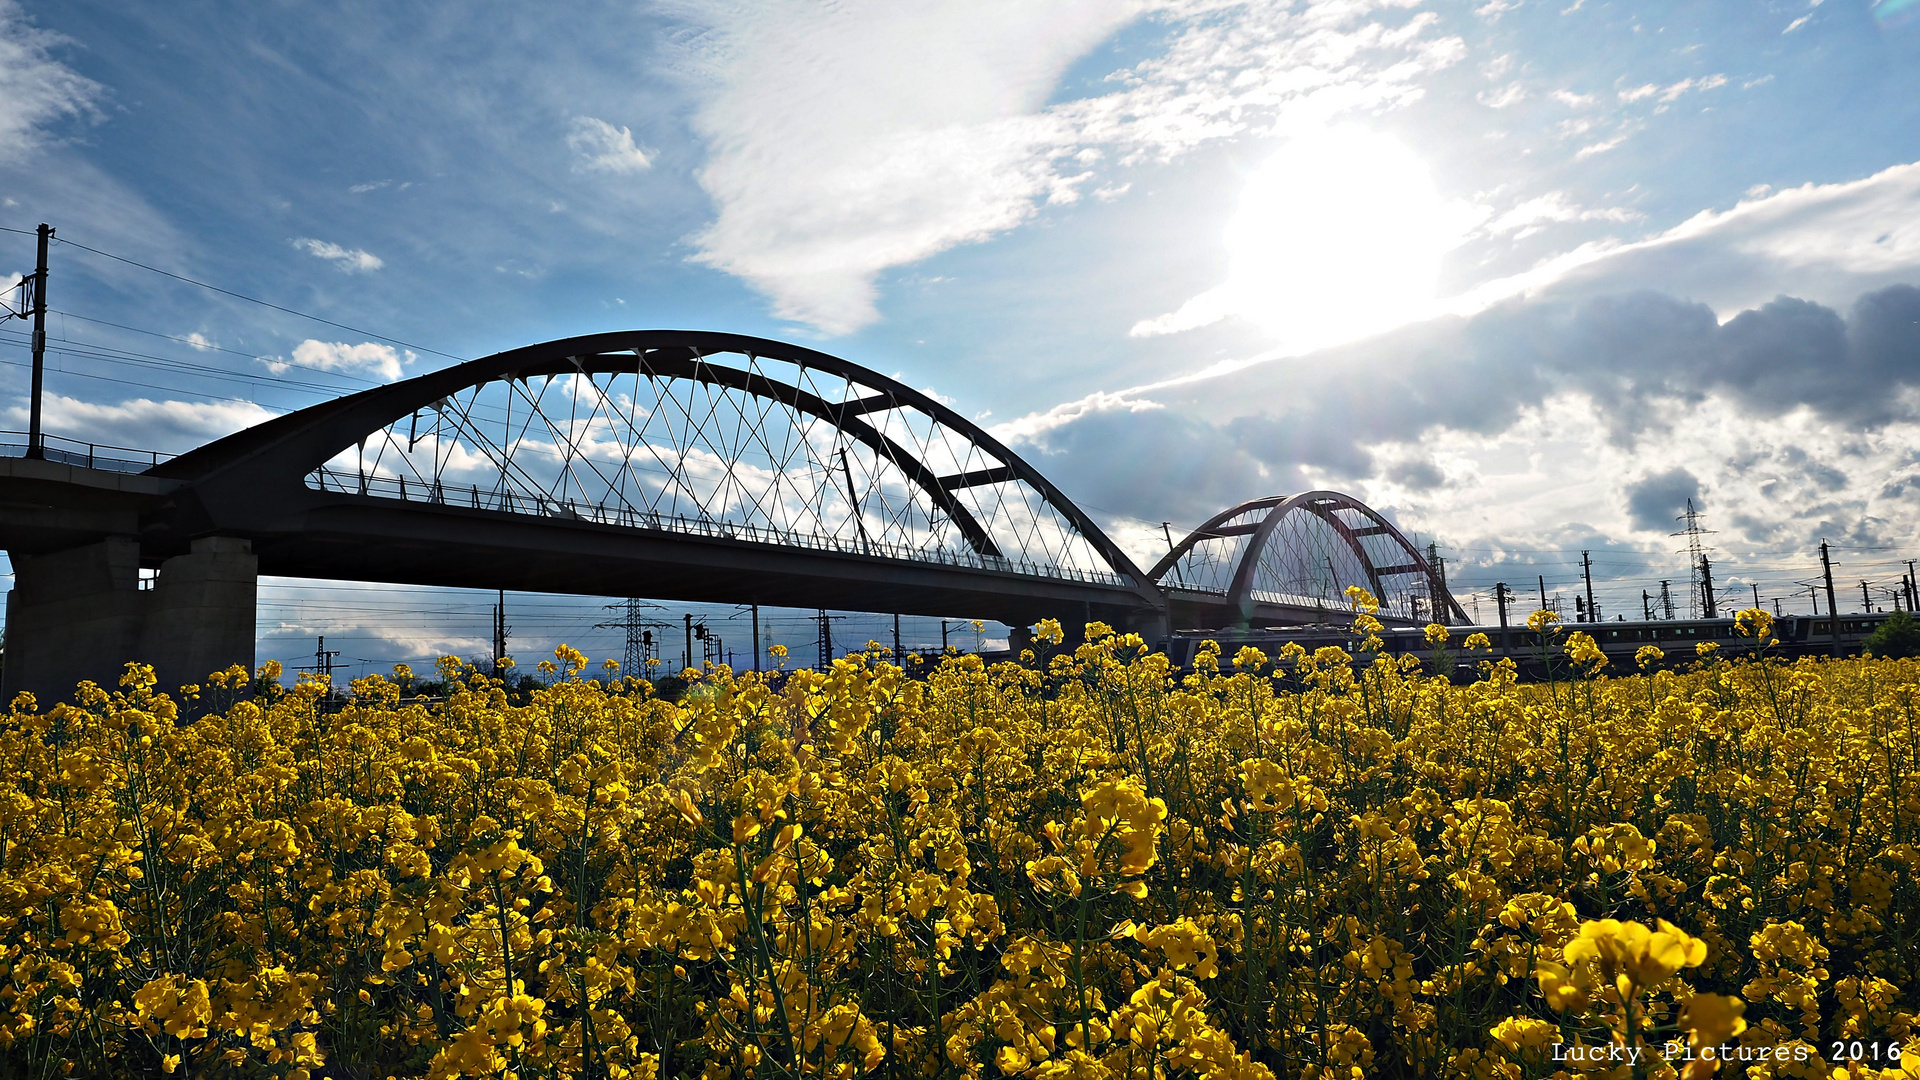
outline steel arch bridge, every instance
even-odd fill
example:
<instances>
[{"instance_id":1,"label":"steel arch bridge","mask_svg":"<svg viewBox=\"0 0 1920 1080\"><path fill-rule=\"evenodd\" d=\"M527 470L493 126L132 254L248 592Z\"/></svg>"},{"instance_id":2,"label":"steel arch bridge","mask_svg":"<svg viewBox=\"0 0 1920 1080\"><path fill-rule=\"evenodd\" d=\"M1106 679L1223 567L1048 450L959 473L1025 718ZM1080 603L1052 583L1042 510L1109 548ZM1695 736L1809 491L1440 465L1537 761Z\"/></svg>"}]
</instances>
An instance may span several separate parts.
<instances>
[{"instance_id":1,"label":"steel arch bridge","mask_svg":"<svg viewBox=\"0 0 1920 1080\"><path fill-rule=\"evenodd\" d=\"M1344 589L1358 583L1380 600L1379 618L1389 625L1412 625L1428 621L1462 624L1471 621L1446 588L1442 575L1387 519L1357 500L1333 491L1310 491L1301 494L1254 499L1221 512L1188 535L1148 572L1167 596L1174 627L1221 628L1342 621L1352 610Z\"/></svg>"},{"instance_id":2,"label":"steel arch bridge","mask_svg":"<svg viewBox=\"0 0 1920 1080\"><path fill-rule=\"evenodd\" d=\"M1256 500L1216 515L1146 574L1053 484L993 437L926 393L828 354L763 338L698 331L651 330L585 335L515 349L287 414L153 466L50 449L41 460L0 456L0 541L14 562L4 689L65 693L82 677L110 684L128 658L154 663L165 686L192 682L236 662L252 665L258 575L982 618L1021 628L1051 616L1072 629L1094 618L1162 641L1173 631L1320 622L1346 615L1345 585L1362 583L1383 600L1382 621L1410 624L1437 610L1466 621L1432 567L1378 514L1348 497L1327 491Z\"/></svg>"},{"instance_id":3,"label":"steel arch bridge","mask_svg":"<svg viewBox=\"0 0 1920 1080\"><path fill-rule=\"evenodd\" d=\"M1137 624L1158 619L1165 602L1149 579L1086 515L1029 465L967 419L923 392L834 356L778 341L723 333L655 330L588 335L512 350L282 416L154 467L147 474L177 482L167 509L143 521L142 546L162 557L212 533L248 537L263 573L573 593L988 617L1019 626L1047 616Z\"/></svg>"}]
</instances>

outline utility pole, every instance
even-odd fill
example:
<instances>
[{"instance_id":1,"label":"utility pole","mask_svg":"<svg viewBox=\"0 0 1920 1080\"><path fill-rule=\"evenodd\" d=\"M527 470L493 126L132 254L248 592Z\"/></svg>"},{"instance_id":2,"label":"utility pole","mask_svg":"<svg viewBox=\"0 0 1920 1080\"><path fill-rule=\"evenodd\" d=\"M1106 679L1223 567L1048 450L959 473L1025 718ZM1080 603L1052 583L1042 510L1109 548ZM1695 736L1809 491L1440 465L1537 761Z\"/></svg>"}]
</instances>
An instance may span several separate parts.
<instances>
[{"instance_id":1,"label":"utility pole","mask_svg":"<svg viewBox=\"0 0 1920 1080\"><path fill-rule=\"evenodd\" d=\"M896 665L905 666L902 654L900 616L896 613L893 617L893 659Z\"/></svg>"},{"instance_id":2,"label":"utility pole","mask_svg":"<svg viewBox=\"0 0 1920 1080\"><path fill-rule=\"evenodd\" d=\"M1837 617L1837 601L1833 584L1832 565L1827 541L1823 538L1820 547L1824 581L1827 598L1831 645L1835 656L1839 651L1839 625Z\"/></svg>"},{"instance_id":3,"label":"utility pole","mask_svg":"<svg viewBox=\"0 0 1920 1080\"><path fill-rule=\"evenodd\" d=\"M1643 597L1643 619L1646 621L1652 621L1653 617L1651 606L1651 598L1649 592L1643 588L1642 599Z\"/></svg>"},{"instance_id":4,"label":"utility pole","mask_svg":"<svg viewBox=\"0 0 1920 1080\"><path fill-rule=\"evenodd\" d=\"M1811 583L1807 583L1812 609L1812 613L1816 618L1820 613L1818 597L1815 585Z\"/></svg>"},{"instance_id":5,"label":"utility pole","mask_svg":"<svg viewBox=\"0 0 1920 1080\"><path fill-rule=\"evenodd\" d=\"M1543 575L1537 575L1537 579L1540 601L1540 610L1544 611L1548 609L1547 603L1544 590L1544 579Z\"/></svg>"},{"instance_id":6,"label":"utility pole","mask_svg":"<svg viewBox=\"0 0 1920 1080\"><path fill-rule=\"evenodd\" d=\"M1867 582L1862 579L1859 583L1861 588L1863 601L1863 612L1871 614L1873 610L1869 594Z\"/></svg>"},{"instance_id":7,"label":"utility pole","mask_svg":"<svg viewBox=\"0 0 1920 1080\"><path fill-rule=\"evenodd\" d=\"M1508 630L1509 624L1507 607L1510 597L1510 590L1505 582L1497 582L1494 587L1495 599L1498 610L1500 633L1500 646L1503 653L1509 651L1509 637Z\"/></svg>"},{"instance_id":8,"label":"utility pole","mask_svg":"<svg viewBox=\"0 0 1920 1080\"><path fill-rule=\"evenodd\" d=\"M1175 545L1171 538L1170 531L1170 522L1162 521L1163 533L1169 549L1170 556L1175 550ZM1177 582L1184 584L1182 573L1179 564L1179 560L1175 560L1172 567Z\"/></svg>"},{"instance_id":9,"label":"utility pole","mask_svg":"<svg viewBox=\"0 0 1920 1080\"><path fill-rule=\"evenodd\" d=\"M1905 580L1908 591L1908 611L1920 611L1920 581L1916 581L1915 564L1916 560L1907 560L1909 572Z\"/></svg>"},{"instance_id":10,"label":"utility pole","mask_svg":"<svg viewBox=\"0 0 1920 1080\"><path fill-rule=\"evenodd\" d=\"M1755 609L1761 608L1761 602L1758 590L1757 583L1750 583L1752 589Z\"/></svg>"},{"instance_id":11,"label":"utility pole","mask_svg":"<svg viewBox=\"0 0 1920 1080\"><path fill-rule=\"evenodd\" d=\"M493 668L496 679L504 677L503 661L507 655L507 644L509 629L505 622L504 589L499 589L497 593L497 602L494 608L494 659Z\"/></svg>"},{"instance_id":12,"label":"utility pole","mask_svg":"<svg viewBox=\"0 0 1920 1080\"><path fill-rule=\"evenodd\" d=\"M833 657L833 649L831 635L830 619L825 609L818 609L817 619L819 624L818 639L818 670L824 673L830 670Z\"/></svg>"},{"instance_id":13,"label":"utility pole","mask_svg":"<svg viewBox=\"0 0 1920 1080\"><path fill-rule=\"evenodd\" d=\"M688 614L683 615L685 639L683 658L683 671L693 666L691 662L692 655L693 625L692 615Z\"/></svg>"},{"instance_id":14,"label":"utility pole","mask_svg":"<svg viewBox=\"0 0 1920 1080\"><path fill-rule=\"evenodd\" d=\"M326 650L324 635L318 637L317 642L315 672L327 678L330 694L332 690L331 684L333 669L333 658L340 655L340 650Z\"/></svg>"},{"instance_id":15,"label":"utility pole","mask_svg":"<svg viewBox=\"0 0 1920 1080\"><path fill-rule=\"evenodd\" d=\"M754 657L753 664L753 670L759 673L762 669L762 659L759 616L759 605L755 604L752 606L752 644Z\"/></svg>"},{"instance_id":16,"label":"utility pole","mask_svg":"<svg viewBox=\"0 0 1920 1080\"><path fill-rule=\"evenodd\" d=\"M1583 551L1582 556L1587 608L1589 621L1597 623L1602 620L1594 600L1591 572L1591 560L1589 551Z\"/></svg>"},{"instance_id":17,"label":"utility pole","mask_svg":"<svg viewBox=\"0 0 1920 1080\"><path fill-rule=\"evenodd\" d=\"M1714 595L1711 566L1705 555L1699 557L1698 578L1701 588L1701 598L1705 618L1712 619L1717 617L1717 608Z\"/></svg>"},{"instance_id":18,"label":"utility pole","mask_svg":"<svg viewBox=\"0 0 1920 1080\"><path fill-rule=\"evenodd\" d=\"M49 224L41 223L38 229L37 265L34 277L32 303L33 325L31 343L31 372L28 445L25 457L41 460L45 455L42 409L44 370L46 302L49 242L55 231Z\"/></svg>"},{"instance_id":19,"label":"utility pole","mask_svg":"<svg viewBox=\"0 0 1920 1080\"><path fill-rule=\"evenodd\" d=\"M1661 604L1665 620L1672 621L1675 617L1675 611L1670 591L1670 580L1663 579L1661 583L1662 587L1661 596Z\"/></svg>"}]
</instances>

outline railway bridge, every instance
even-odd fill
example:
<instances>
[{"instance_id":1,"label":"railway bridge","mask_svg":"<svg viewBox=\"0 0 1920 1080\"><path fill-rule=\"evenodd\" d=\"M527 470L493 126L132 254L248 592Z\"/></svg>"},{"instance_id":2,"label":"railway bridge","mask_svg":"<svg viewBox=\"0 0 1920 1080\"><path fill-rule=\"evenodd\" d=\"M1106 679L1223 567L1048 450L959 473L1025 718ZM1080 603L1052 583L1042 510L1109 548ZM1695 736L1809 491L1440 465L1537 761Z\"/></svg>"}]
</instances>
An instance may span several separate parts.
<instances>
[{"instance_id":1,"label":"railway bridge","mask_svg":"<svg viewBox=\"0 0 1920 1080\"><path fill-rule=\"evenodd\" d=\"M167 460L134 461L49 447L40 457L0 457L0 539L16 569L7 609L6 692L66 693L82 677L108 684L127 658L154 662L165 687L192 681L235 662L252 666L257 575L989 618L1020 628L1050 616L1072 626L1094 618L1162 640L1175 629L1310 621L1345 608L1344 586L1359 583L1388 601L1382 619L1405 624L1425 610L1459 613L1431 568L1390 524L1357 502L1328 491L1252 502L1215 517L1147 573L1037 470L977 426L923 392L838 357L784 342L717 332L650 330L578 336L515 349L287 414Z\"/></svg>"}]
</instances>

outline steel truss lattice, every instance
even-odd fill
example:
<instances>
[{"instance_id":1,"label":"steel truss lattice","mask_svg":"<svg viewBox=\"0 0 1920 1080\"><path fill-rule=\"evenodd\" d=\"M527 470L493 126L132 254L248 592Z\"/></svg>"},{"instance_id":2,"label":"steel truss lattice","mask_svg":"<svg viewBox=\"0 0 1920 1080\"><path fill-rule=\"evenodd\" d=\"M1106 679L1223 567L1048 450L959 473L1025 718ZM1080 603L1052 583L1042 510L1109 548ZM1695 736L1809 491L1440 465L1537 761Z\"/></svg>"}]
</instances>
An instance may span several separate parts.
<instances>
[{"instance_id":1,"label":"steel truss lattice","mask_svg":"<svg viewBox=\"0 0 1920 1080\"><path fill-rule=\"evenodd\" d=\"M546 357L524 349L488 369L468 365L380 390L396 404L371 431L345 432L304 482L313 489L919 562L967 566L1015 574L1144 587L1140 573L1099 529L1039 474L985 433L927 395L841 359L778 342L720 334L648 331L548 343Z\"/></svg>"}]
</instances>

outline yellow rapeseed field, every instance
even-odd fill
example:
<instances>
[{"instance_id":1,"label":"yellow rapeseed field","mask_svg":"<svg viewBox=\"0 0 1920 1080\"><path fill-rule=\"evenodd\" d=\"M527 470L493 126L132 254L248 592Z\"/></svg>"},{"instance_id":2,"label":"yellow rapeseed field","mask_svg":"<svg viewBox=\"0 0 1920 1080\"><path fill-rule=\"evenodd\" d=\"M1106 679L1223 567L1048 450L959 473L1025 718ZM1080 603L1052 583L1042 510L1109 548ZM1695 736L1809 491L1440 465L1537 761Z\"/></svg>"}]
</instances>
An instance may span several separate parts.
<instances>
[{"instance_id":1,"label":"yellow rapeseed field","mask_svg":"<svg viewBox=\"0 0 1920 1080\"><path fill-rule=\"evenodd\" d=\"M83 685L74 704L40 707L23 694L0 729L0 1076L705 1077L1359 1078L1704 1077L1719 1065L1753 1078L1920 1075L1920 946L1920 660L1767 661L1765 616L1747 612L1751 645L1690 659L1686 671L1610 671L1585 635L1550 633L1563 678L1517 685L1511 663L1486 663L1470 686L1370 653L1202 649L1193 674L1096 623L1076 649L1043 623L1037 655L990 667L969 656L908 674L875 651L784 680L711 669L673 703L563 647L529 703L449 659L444 702L401 704L405 673L356 681L343 707L310 680L285 689L236 669L175 700L136 665L116 689Z\"/></svg>"}]
</instances>

